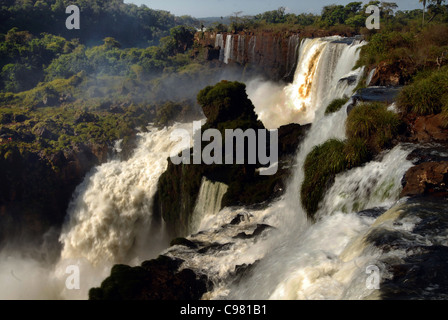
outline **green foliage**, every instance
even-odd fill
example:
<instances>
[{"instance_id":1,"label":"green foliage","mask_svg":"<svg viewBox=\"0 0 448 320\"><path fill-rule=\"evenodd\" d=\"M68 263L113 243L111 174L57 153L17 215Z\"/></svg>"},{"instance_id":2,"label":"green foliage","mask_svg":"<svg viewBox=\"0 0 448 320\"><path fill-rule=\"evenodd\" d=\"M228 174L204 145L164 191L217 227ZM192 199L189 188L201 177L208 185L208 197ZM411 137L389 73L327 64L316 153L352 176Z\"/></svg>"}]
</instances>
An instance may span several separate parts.
<instances>
[{"instance_id":1,"label":"green foliage","mask_svg":"<svg viewBox=\"0 0 448 320\"><path fill-rule=\"evenodd\" d=\"M380 103L370 103L356 106L350 113L347 120L346 127L347 135L349 139L361 139L366 145L371 153L375 154L391 146L392 140L399 131L401 123L399 116L393 112L387 110L387 105Z\"/></svg>"},{"instance_id":2,"label":"green foliage","mask_svg":"<svg viewBox=\"0 0 448 320\"><path fill-rule=\"evenodd\" d=\"M325 114L328 114L333 113L339 111L342 107L344 105L348 102L349 98L347 97L343 98L333 100L328 106L327 106Z\"/></svg>"},{"instance_id":3,"label":"green foliage","mask_svg":"<svg viewBox=\"0 0 448 320\"><path fill-rule=\"evenodd\" d=\"M0 27L0 33L6 33L9 29L16 27L21 30L31 30L35 36L44 33L56 34L66 38L78 38L84 44L99 44L105 37L113 37L125 47L136 46L145 47L158 44L160 38L168 36L170 29L179 25L199 26L199 22L189 16L177 17L166 11L149 9L146 5L139 6L132 4L125 4L123 0L77 0L73 1L63 0L30 0L28 1L16 1L9 3L2 3L0 7L0 16L2 23ZM67 16L65 10L69 4L78 6L82 13L81 30L68 30L64 27Z\"/></svg>"},{"instance_id":4,"label":"green foliage","mask_svg":"<svg viewBox=\"0 0 448 320\"><path fill-rule=\"evenodd\" d=\"M322 145L315 147L307 156L304 167L305 175L304 181L300 190L301 194L302 204L308 215L311 219L317 211L319 203L323 197L325 191L337 173L341 172L346 169L348 165L344 151L345 147L345 142L338 140L330 140Z\"/></svg>"},{"instance_id":5,"label":"green foliage","mask_svg":"<svg viewBox=\"0 0 448 320\"><path fill-rule=\"evenodd\" d=\"M448 65L439 70L432 72L428 72L421 75L415 79L414 83L406 87L400 92L397 103L400 110L407 113L409 112L421 115L437 114L448 108Z\"/></svg>"}]
</instances>

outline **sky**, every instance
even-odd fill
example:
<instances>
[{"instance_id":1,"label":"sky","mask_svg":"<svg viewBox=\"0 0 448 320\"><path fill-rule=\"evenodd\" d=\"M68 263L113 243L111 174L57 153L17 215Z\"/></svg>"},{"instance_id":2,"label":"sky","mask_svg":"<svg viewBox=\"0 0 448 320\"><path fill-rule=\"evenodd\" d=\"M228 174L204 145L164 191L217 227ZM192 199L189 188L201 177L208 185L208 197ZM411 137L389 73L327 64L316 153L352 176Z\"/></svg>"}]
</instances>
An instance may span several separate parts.
<instances>
[{"instance_id":1,"label":"sky","mask_svg":"<svg viewBox=\"0 0 448 320\"><path fill-rule=\"evenodd\" d=\"M350 2L363 0L347 0L343 1L333 0L125 0L125 3L133 3L139 5L144 4L150 8L170 11L171 13L179 16L184 15L190 15L197 18L228 16L236 12L242 11L242 15L253 15L267 11L274 10L280 7L285 7L287 13L300 13L307 12L316 14L320 13L322 8L326 5L335 4L340 4L345 5ZM388 0L388 2L394 2L398 4L400 10L410 10L422 7L418 0ZM370 1L363 1L366 3Z\"/></svg>"}]
</instances>

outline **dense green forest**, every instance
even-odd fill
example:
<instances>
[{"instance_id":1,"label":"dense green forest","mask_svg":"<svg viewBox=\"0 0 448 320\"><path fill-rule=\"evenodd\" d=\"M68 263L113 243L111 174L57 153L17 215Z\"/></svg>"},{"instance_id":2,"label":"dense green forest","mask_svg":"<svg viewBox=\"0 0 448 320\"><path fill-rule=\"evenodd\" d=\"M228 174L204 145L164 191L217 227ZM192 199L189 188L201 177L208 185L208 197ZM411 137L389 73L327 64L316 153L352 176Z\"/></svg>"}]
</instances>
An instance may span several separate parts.
<instances>
[{"instance_id":1,"label":"dense green forest","mask_svg":"<svg viewBox=\"0 0 448 320\"><path fill-rule=\"evenodd\" d=\"M88 45L99 45L105 37L113 37L125 47L145 47L158 44L161 38L169 35L169 30L177 25L198 26L199 22L190 16L177 17L165 11L151 9L143 5L139 6L132 4L124 4L123 0L77 0L73 1L65 0L3 0L0 4L0 33L6 34L11 29L15 27L22 31L27 30L37 37L43 32L60 36L69 39L79 39L80 43ZM81 14L81 23L82 27L78 30L68 30L65 26L65 22L68 16L65 9L70 5L75 5L79 7Z\"/></svg>"}]
</instances>

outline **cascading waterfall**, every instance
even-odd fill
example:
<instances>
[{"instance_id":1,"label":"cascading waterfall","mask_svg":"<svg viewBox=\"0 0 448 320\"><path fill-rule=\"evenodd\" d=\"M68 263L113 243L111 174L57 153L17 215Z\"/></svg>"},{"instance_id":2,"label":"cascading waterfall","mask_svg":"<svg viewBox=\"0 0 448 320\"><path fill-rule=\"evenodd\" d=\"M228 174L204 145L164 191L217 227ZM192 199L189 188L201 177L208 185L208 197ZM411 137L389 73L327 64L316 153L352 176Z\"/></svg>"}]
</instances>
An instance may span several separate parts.
<instances>
[{"instance_id":1,"label":"cascading waterfall","mask_svg":"<svg viewBox=\"0 0 448 320\"><path fill-rule=\"evenodd\" d=\"M148 248L152 246L149 239L153 239L154 245L160 242L161 233L158 237L146 233L151 229L152 219L151 212L152 198L156 191L157 182L161 174L166 170L168 157L178 142L170 140L170 133L177 129L188 125L179 125L161 130L153 129L148 133L139 134L140 142L132 157L126 161L111 161L96 168L88 178L77 188L74 199L69 208L69 220L61 236L61 241L64 247L61 255L62 259L84 258L95 265L104 262L109 263L120 263L127 262L143 253L148 254Z\"/></svg>"},{"instance_id":2,"label":"cascading waterfall","mask_svg":"<svg viewBox=\"0 0 448 320\"><path fill-rule=\"evenodd\" d=\"M225 60L224 59L224 44L223 35L221 34L217 34L216 37L215 44L215 48L220 48L219 59L221 61Z\"/></svg>"},{"instance_id":3,"label":"cascading waterfall","mask_svg":"<svg viewBox=\"0 0 448 320\"><path fill-rule=\"evenodd\" d=\"M206 215L215 216L220 211L222 199L229 187L223 183L211 181L204 177L202 181L198 197L193 213L192 221L190 225L190 233L194 233L199 231L200 225Z\"/></svg>"},{"instance_id":4,"label":"cascading waterfall","mask_svg":"<svg viewBox=\"0 0 448 320\"><path fill-rule=\"evenodd\" d=\"M299 51L300 41L300 36L298 35L294 35L289 38L288 43L287 61L286 68L286 72L287 77L290 74L294 73L294 71L297 61L297 56Z\"/></svg>"},{"instance_id":5,"label":"cascading waterfall","mask_svg":"<svg viewBox=\"0 0 448 320\"><path fill-rule=\"evenodd\" d=\"M283 88L268 82L255 81L248 84L248 96L253 102L260 119L270 130L286 124L293 123L305 124L313 122L323 116L316 113L324 113L324 108L334 99L352 95L353 90L363 73L363 68L353 69L359 57L359 50L363 43L354 39L350 44L340 42L341 37L331 37L327 38L304 39L300 46L298 61L293 83ZM349 78L354 78L355 81L344 81Z\"/></svg>"},{"instance_id":6,"label":"cascading waterfall","mask_svg":"<svg viewBox=\"0 0 448 320\"><path fill-rule=\"evenodd\" d=\"M170 239L165 239L162 225L153 226L151 200L155 192L159 177L167 168L167 160L172 152L181 152L186 146L182 146L177 140L171 141L171 134L177 129L192 131L192 124L177 124L169 128L160 129L149 128L149 132L138 134L138 146L127 161L113 160L94 169L77 188L68 212L69 215L60 237L63 246L59 261L54 265L30 257L8 256L3 259L3 251L0 267L0 286L10 288L0 294L1 299L86 299L90 288L100 285L103 279L109 275L112 264L121 263L136 265L159 254L162 249L167 247ZM67 290L65 283L68 276L66 272L68 266L78 266L80 271L80 290ZM120 150L119 143L115 149Z\"/></svg>"},{"instance_id":7,"label":"cascading waterfall","mask_svg":"<svg viewBox=\"0 0 448 320\"><path fill-rule=\"evenodd\" d=\"M249 41L248 45L249 53L249 60L253 62L255 62L255 56L257 40L257 36L252 36Z\"/></svg>"},{"instance_id":8,"label":"cascading waterfall","mask_svg":"<svg viewBox=\"0 0 448 320\"><path fill-rule=\"evenodd\" d=\"M233 36L231 35L227 35L225 48L224 51L224 63L228 64L229 62L229 60L233 60L233 46L234 48Z\"/></svg>"},{"instance_id":9,"label":"cascading waterfall","mask_svg":"<svg viewBox=\"0 0 448 320\"><path fill-rule=\"evenodd\" d=\"M237 58L237 62L239 63L243 63L244 59L245 51L245 36L241 35L238 35L238 46L237 51L238 53Z\"/></svg>"}]
</instances>

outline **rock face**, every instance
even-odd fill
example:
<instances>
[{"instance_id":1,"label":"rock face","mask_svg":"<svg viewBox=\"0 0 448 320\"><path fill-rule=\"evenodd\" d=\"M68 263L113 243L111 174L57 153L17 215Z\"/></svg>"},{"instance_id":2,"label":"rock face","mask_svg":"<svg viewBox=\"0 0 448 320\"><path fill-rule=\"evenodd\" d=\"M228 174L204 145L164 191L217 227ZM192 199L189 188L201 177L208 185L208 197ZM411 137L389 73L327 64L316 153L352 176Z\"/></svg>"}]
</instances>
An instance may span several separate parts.
<instances>
[{"instance_id":1,"label":"rock face","mask_svg":"<svg viewBox=\"0 0 448 320\"><path fill-rule=\"evenodd\" d=\"M448 161L443 161L441 162L426 162L413 167L406 173L405 180L405 185L401 195L402 197L420 195L448 195Z\"/></svg>"},{"instance_id":2,"label":"rock face","mask_svg":"<svg viewBox=\"0 0 448 320\"><path fill-rule=\"evenodd\" d=\"M197 276L192 270L188 269L178 270L183 261L179 259L175 260L165 256L160 256L158 259L144 262L140 267L131 267L123 265L117 265L112 268L111 275L103 281L100 288L94 288L89 291L89 300L161 300L168 301L181 300L185 301L198 300L210 289L211 285L205 276Z\"/></svg>"},{"instance_id":3,"label":"rock face","mask_svg":"<svg viewBox=\"0 0 448 320\"><path fill-rule=\"evenodd\" d=\"M400 64L392 64L384 62L381 62L377 67L375 72L370 83L371 86L397 86L404 85L409 79L409 77L403 77L407 73L400 69Z\"/></svg>"},{"instance_id":4,"label":"rock face","mask_svg":"<svg viewBox=\"0 0 448 320\"><path fill-rule=\"evenodd\" d=\"M104 145L84 144L78 144L71 151L61 152L48 156L42 153L22 152L13 148L4 155L0 155L0 244L3 240L16 241L34 241L39 238L51 227L60 227L63 222L70 199L76 187L91 168L107 160L108 152L108 147Z\"/></svg>"},{"instance_id":5,"label":"rock face","mask_svg":"<svg viewBox=\"0 0 448 320\"><path fill-rule=\"evenodd\" d=\"M442 114L436 114L438 115L420 116L416 116L408 115L405 120L408 124L409 130L409 142L426 143L434 143L432 142L441 143L439 142L445 143L448 139L448 130L444 126L445 122L444 118Z\"/></svg>"}]
</instances>

